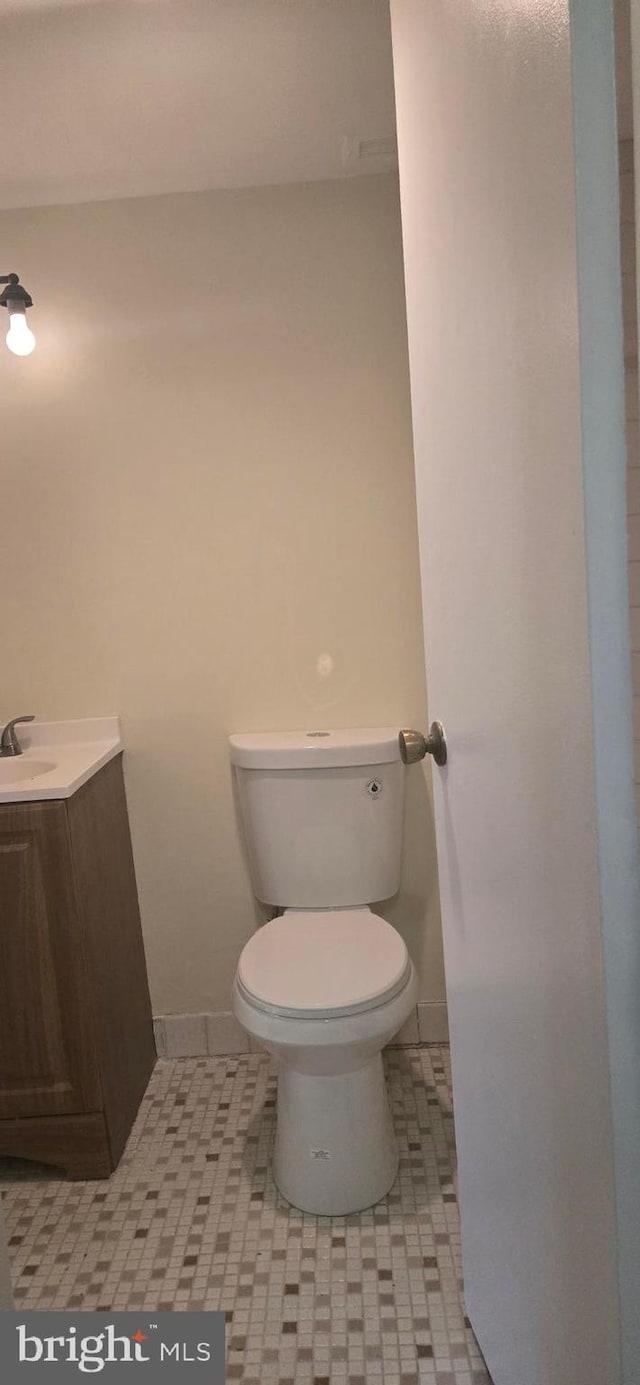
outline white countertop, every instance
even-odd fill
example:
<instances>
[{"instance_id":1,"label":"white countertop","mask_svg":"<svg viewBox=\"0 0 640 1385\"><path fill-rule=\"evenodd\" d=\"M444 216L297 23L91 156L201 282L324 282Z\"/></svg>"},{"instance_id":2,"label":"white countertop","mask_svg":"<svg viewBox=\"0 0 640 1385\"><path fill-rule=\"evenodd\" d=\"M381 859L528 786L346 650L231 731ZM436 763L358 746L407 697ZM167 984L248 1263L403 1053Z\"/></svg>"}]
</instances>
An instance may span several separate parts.
<instances>
[{"instance_id":1,"label":"white countertop","mask_svg":"<svg viewBox=\"0 0 640 1385\"><path fill-rule=\"evenodd\" d=\"M119 721L117 716L62 722L37 722L18 724L16 734L23 751L22 755L14 757L0 757L0 803L4 803L68 798L93 775L122 750Z\"/></svg>"}]
</instances>

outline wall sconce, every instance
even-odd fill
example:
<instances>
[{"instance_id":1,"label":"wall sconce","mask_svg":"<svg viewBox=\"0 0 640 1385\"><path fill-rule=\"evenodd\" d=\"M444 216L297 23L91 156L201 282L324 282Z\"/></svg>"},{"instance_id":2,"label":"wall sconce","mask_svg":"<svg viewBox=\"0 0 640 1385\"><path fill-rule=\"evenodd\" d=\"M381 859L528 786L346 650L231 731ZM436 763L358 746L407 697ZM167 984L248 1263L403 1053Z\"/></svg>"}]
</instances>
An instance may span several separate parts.
<instances>
[{"instance_id":1,"label":"wall sconce","mask_svg":"<svg viewBox=\"0 0 640 1385\"><path fill-rule=\"evenodd\" d=\"M26 309L32 306L32 298L21 285L17 274L12 273L5 276L0 276L0 284L7 285L0 294L0 305L8 309L10 322L6 338L7 347L16 355L25 356L32 352L36 344L36 338L27 324Z\"/></svg>"}]
</instances>

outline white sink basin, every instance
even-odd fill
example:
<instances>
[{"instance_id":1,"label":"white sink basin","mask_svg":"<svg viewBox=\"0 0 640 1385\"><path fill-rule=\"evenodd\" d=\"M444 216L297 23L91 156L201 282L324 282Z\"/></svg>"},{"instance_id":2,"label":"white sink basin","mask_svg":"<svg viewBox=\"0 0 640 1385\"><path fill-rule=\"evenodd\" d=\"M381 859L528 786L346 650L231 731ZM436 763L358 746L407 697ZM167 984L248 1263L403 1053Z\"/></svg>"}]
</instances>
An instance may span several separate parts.
<instances>
[{"instance_id":1,"label":"white sink basin","mask_svg":"<svg viewBox=\"0 0 640 1385\"><path fill-rule=\"evenodd\" d=\"M32 759L24 755L0 759L0 785L6 785L26 782L55 769L55 762Z\"/></svg>"},{"instance_id":2,"label":"white sink basin","mask_svg":"<svg viewBox=\"0 0 640 1385\"><path fill-rule=\"evenodd\" d=\"M17 729L23 752L19 756L0 758L0 804L64 799L69 797L111 759L122 752L118 717L80 719L66 722L31 722Z\"/></svg>"}]
</instances>

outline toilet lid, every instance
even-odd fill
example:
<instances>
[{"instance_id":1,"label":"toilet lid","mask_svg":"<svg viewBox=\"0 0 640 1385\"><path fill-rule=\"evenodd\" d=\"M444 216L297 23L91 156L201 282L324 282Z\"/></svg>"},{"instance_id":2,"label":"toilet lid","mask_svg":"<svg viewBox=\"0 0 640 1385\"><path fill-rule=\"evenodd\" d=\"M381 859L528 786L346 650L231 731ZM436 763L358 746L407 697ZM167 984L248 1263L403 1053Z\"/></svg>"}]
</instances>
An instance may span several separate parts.
<instances>
[{"instance_id":1,"label":"toilet lid","mask_svg":"<svg viewBox=\"0 0 640 1385\"><path fill-rule=\"evenodd\" d=\"M265 1010L294 1017L327 1018L372 1008L399 992L410 974L410 962L404 940L388 923L367 909L310 912L291 911L263 925L246 945L240 957L237 977L239 988L250 1002Z\"/></svg>"}]
</instances>

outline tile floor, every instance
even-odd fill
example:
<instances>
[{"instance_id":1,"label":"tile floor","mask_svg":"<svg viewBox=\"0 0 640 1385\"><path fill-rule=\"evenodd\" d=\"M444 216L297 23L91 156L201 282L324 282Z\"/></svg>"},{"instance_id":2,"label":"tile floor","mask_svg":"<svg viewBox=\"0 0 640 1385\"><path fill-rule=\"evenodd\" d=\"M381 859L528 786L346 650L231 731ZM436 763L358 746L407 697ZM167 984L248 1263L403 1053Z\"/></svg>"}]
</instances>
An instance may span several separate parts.
<instances>
[{"instance_id":1,"label":"tile floor","mask_svg":"<svg viewBox=\"0 0 640 1385\"><path fill-rule=\"evenodd\" d=\"M401 1157L399 1177L387 1200L367 1212L337 1218L316 1217L293 1210L278 1196L269 1173L269 1154L275 1123L275 1081L267 1056L159 1060L121 1164L108 1183L72 1183L40 1176L9 1182L17 1170L4 1168L2 1179L17 1306L47 1309L223 1309L227 1316L228 1379L252 1385L267 1381L279 1385L420 1385L491 1385L465 1315L461 1298L459 1224L453 1180L454 1142L447 1048L429 1047L387 1050L386 1065Z\"/></svg>"}]
</instances>

